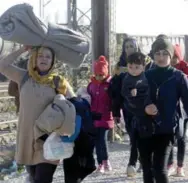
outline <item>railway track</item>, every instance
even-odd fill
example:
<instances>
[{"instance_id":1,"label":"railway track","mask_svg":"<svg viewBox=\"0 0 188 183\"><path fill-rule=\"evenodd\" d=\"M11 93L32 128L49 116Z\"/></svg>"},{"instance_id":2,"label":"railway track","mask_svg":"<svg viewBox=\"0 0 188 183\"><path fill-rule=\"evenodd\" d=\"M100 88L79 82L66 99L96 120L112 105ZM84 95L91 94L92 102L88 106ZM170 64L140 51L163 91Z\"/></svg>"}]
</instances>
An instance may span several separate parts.
<instances>
[{"instance_id":1,"label":"railway track","mask_svg":"<svg viewBox=\"0 0 188 183\"><path fill-rule=\"evenodd\" d=\"M3 145L10 142L10 141L15 140L16 136L17 122L18 121L15 113L14 98L15 97L12 97L8 96L8 83L0 83L0 145Z\"/></svg>"}]
</instances>

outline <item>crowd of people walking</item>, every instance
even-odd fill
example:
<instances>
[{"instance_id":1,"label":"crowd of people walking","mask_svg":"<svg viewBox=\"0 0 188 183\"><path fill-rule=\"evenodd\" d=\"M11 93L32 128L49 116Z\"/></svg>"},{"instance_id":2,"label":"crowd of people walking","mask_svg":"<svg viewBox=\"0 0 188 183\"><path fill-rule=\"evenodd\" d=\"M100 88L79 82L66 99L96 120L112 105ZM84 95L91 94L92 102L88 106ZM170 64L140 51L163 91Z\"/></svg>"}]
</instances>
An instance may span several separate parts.
<instances>
[{"instance_id":1,"label":"crowd of people walking","mask_svg":"<svg viewBox=\"0 0 188 183\"><path fill-rule=\"evenodd\" d=\"M17 135L16 162L27 167L28 177L27 182L38 183L51 183L59 161L53 161L45 160L43 156L43 145L50 133L45 131L44 128L49 128L58 133L70 136L74 133L74 118L70 118L70 115L83 113L83 107L75 110L73 104L76 101L82 99L85 103L91 115L92 127L87 131L87 122L82 124L84 129L76 141L73 155L68 159L64 160L65 183L79 183L92 172L105 173L113 170L113 166L110 162L108 151L107 135L109 130L114 128L114 124L120 124L122 113L127 133L130 138L130 155L129 162L125 171L128 177L134 177L138 173L143 172L143 183L169 183L168 176L175 174L179 176L185 176L184 169L185 146L187 123L188 101L188 64L183 59L180 46L172 44L166 35L158 35L151 47L151 51L148 55L143 53L139 45L138 41L130 36L124 39L120 58L116 65L114 75L110 76L108 61L105 56L100 56L94 63L93 67L94 72L88 85L79 89L79 92L74 92L68 81L54 70L54 66L56 62L56 54L52 48L46 47L31 47L25 46L13 52L6 57L0 60L0 72L7 77L11 81L9 85L9 94L16 97L17 112L19 116L19 121ZM58 126L55 122L51 122L48 127L41 128L40 122L38 118L45 109L54 99L59 94L63 95L66 99L62 105L63 115L62 125ZM14 66L14 60L28 50L30 56L24 67ZM177 142L178 151L177 156L177 167L174 162L174 144ZM94 149L96 149L97 164L95 166L94 155ZM58 82L56 86L54 78L58 78ZM69 105L70 110L63 110ZM75 172L70 172L72 167ZM140 163L137 169L137 162ZM54 118L55 121L59 120Z\"/></svg>"}]
</instances>

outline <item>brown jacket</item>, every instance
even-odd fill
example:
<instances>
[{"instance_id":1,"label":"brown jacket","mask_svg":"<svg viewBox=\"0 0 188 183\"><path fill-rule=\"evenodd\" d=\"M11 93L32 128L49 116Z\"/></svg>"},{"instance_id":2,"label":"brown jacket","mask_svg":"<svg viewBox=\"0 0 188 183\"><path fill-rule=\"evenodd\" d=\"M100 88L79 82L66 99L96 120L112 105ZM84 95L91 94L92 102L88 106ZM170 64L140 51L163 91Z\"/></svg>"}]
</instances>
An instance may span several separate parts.
<instances>
[{"instance_id":1,"label":"brown jacket","mask_svg":"<svg viewBox=\"0 0 188 183\"><path fill-rule=\"evenodd\" d=\"M17 109L16 110L17 114L19 112L19 108L20 104L19 99L19 88L17 83L11 80L9 83L8 90L8 94L11 96L15 97L15 104ZM28 58L27 60L27 58L23 59L25 58L21 58L16 65L20 68L27 69Z\"/></svg>"},{"instance_id":2,"label":"brown jacket","mask_svg":"<svg viewBox=\"0 0 188 183\"><path fill-rule=\"evenodd\" d=\"M50 87L46 85L42 85L36 82L30 77L24 84L20 92L20 106L18 126L17 133L17 141L16 156L16 160L18 164L33 165L50 161L45 160L43 156L43 147L44 141L39 139L35 139L35 135L38 136L35 132L36 121L40 115L49 104L53 101L56 94L54 90ZM27 71L11 65L9 59L5 60L0 60L0 72L6 76L9 79L15 82L19 85ZM75 96L70 86L68 86L66 97L71 97ZM53 164L57 164L57 162L49 162ZM12 89L13 93L17 90Z\"/></svg>"}]
</instances>

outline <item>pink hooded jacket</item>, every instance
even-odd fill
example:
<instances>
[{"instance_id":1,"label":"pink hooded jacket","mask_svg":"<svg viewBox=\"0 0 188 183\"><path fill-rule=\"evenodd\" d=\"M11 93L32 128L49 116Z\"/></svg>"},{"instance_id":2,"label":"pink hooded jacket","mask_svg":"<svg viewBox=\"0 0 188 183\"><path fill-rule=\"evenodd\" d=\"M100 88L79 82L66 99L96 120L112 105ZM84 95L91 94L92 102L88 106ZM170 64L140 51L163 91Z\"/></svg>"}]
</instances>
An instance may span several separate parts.
<instances>
[{"instance_id":1,"label":"pink hooded jacket","mask_svg":"<svg viewBox=\"0 0 188 183\"><path fill-rule=\"evenodd\" d=\"M94 76L88 86L88 93L90 94L91 98L91 111L102 115L101 120L95 121L94 123L96 128L97 127L112 128L114 127L114 123L112 115L111 106L111 102L112 102L108 94L108 89L110 82L111 77L109 75L105 81L101 82L97 81Z\"/></svg>"}]
</instances>

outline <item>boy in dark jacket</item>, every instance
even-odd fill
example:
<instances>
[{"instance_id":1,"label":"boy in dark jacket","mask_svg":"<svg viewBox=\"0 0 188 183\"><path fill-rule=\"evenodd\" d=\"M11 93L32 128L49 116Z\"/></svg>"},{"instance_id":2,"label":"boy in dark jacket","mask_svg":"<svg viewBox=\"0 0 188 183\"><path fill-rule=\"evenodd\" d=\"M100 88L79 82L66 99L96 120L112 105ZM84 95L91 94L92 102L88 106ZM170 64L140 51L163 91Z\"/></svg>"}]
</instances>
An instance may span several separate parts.
<instances>
[{"instance_id":1,"label":"boy in dark jacket","mask_svg":"<svg viewBox=\"0 0 188 183\"><path fill-rule=\"evenodd\" d=\"M119 100L123 102L123 106L120 107L123 108L123 112L126 125L126 128L131 140L131 150L129 162L127 169L127 174L130 178L136 174L136 164L138 157L137 147L136 136L137 136L136 132L134 128L133 120L134 116L141 117L145 116L144 115L144 106L151 103L150 101L149 94L149 88L147 80L144 73L146 62L147 57L143 54L139 52L136 52L132 54L127 58L127 66L128 72L120 75L121 81L116 80L117 76L112 79L112 84L111 91L120 89L119 88L120 85L121 87L121 95L122 99ZM116 106L113 107L114 116L117 117L120 115L115 110L119 108ZM116 102L116 97L121 97L118 95L114 95L113 97L113 91L112 93L112 97Z\"/></svg>"},{"instance_id":2,"label":"boy in dark jacket","mask_svg":"<svg viewBox=\"0 0 188 183\"><path fill-rule=\"evenodd\" d=\"M127 110L134 115L139 116L143 116L144 110L144 105L150 103L149 94L149 89L147 80L144 73L145 61L146 57L144 54L137 52L135 53L134 53L128 57L128 65L127 63L128 68L128 72L125 76L122 83L122 87L121 94L124 99L125 100L124 105Z\"/></svg>"},{"instance_id":3,"label":"boy in dark jacket","mask_svg":"<svg viewBox=\"0 0 188 183\"><path fill-rule=\"evenodd\" d=\"M154 55L154 60L157 66L152 70L148 71L146 74L150 88L150 93L153 104L146 106L145 111L149 116L152 116L159 112L161 123L155 126L155 130L153 134L148 133L151 131L149 125L152 121L152 118L149 119L147 125L141 124L144 125L144 131L149 134L147 138L143 138L140 136L138 140L138 146L142 162L144 174L144 183L168 183L169 181L167 175L167 164L170 150L173 144L175 133L176 135L177 130L179 131L179 135L182 135L182 127L178 110L178 104L181 98L186 114L188 111L188 81L186 75L170 66L172 57L174 56L174 48L171 42L166 39L158 39L155 43L152 51Z\"/></svg>"},{"instance_id":4,"label":"boy in dark jacket","mask_svg":"<svg viewBox=\"0 0 188 183\"><path fill-rule=\"evenodd\" d=\"M129 122L132 127L134 136L134 140L136 141L136 131L134 128L134 123L133 121L134 117L139 118L144 118L145 116L145 106L149 104L151 104L150 95L149 85L146 77L145 76L144 69L147 57L144 54L136 52L138 53L134 53L128 57L128 65L127 63L128 68L128 72L124 77L122 84L121 95L124 99L124 104L123 104L127 114L125 114L125 116L129 116ZM159 115L152 116L157 124L160 122ZM129 176L129 171L131 168L129 163L128 171L127 172ZM137 145L135 145L135 149L131 151L137 151ZM132 115L132 120L131 118Z\"/></svg>"},{"instance_id":5,"label":"boy in dark jacket","mask_svg":"<svg viewBox=\"0 0 188 183\"><path fill-rule=\"evenodd\" d=\"M127 61L127 65L128 71L125 75L122 81L122 84L121 95L124 99L123 108L125 108L124 117L126 121L127 128L130 136L131 142L131 149L129 163L127 169L127 176L134 176L136 173L136 162L138 158L137 142L136 139L137 134L134 128L133 119L134 116L143 116L144 110L144 103L150 103L149 96L149 89L147 80L145 76L144 71L146 57L143 53L135 52L128 57Z\"/></svg>"}]
</instances>

